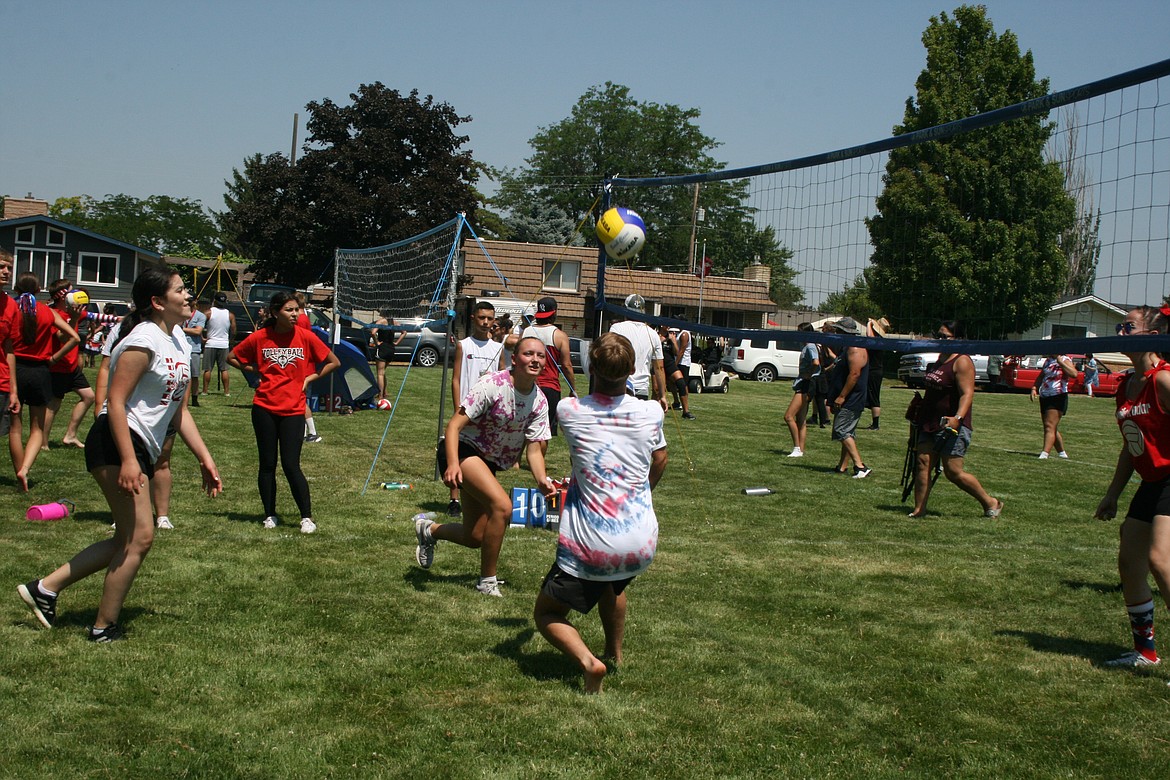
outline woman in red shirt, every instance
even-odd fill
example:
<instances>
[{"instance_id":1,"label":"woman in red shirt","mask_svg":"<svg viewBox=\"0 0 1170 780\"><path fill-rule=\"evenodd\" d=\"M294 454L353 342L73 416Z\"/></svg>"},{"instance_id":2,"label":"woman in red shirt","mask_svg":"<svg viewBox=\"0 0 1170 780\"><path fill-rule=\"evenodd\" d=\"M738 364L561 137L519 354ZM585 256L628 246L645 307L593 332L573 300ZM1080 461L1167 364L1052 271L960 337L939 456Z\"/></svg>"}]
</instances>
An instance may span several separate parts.
<instances>
[{"instance_id":1,"label":"woman in red shirt","mask_svg":"<svg viewBox=\"0 0 1170 780\"><path fill-rule=\"evenodd\" d=\"M40 282L35 274L23 273L18 277L15 287L22 326L13 335L20 403L28 409L30 430L27 446L21 447L20 415L13 416L9 444L17 479L23 491L28 492L28 474L40 451L45 438L45 424L46 408L54 397L49 366L61 359L80 343L79 335L55 310L35 299L40 290ZM61 341L54 337L58 331L62 337Z\"/></svg>"},{"instance_id":2,"label":"woman in red shirt","mask_svg":"<svg viewBox=\"0 0 1170 780\"><path fill-rule=\"evenodd\" d=\"M253 400L252 419L259 452L258 486L265 513L264 528L276 528L276 468L278 456L301 516L301 533L313 533L317 527L312 518L309 486L300 467L300 457L305 438L305 419L306 389L310 383L340 367L340 360L310 329L296 327L302 309L294 295L281 291L272 296L268 310L270 314L266 324L236 346L228 360L231 365L245 372L259 373L261 379Z\"/></svg>"},{"instance_id":3,"label":"woman in red shirt","mask_svg":"<svg viewBox=\"0 0 1170 780\"><path fill-rule=\"evenodd\" d=\"M1119 455L1113 478L1095 513L1096 518L1106 520L1115 517L1119 496L1136 470L1142 481L1130 504L1121 527L1118 566L1134 644L1134 650L1108 662L1107 666L1135 668L1159 664L1154 640L1154 602L1148 579L1152 573L1164 600L1170 597L1170 367L1140 336L1166 332L1170 308L1160 309L1145 306L1132 309L1117 329L1119 335L1133 336L1133 349L1124 351L1135 370L1120 383L1116 398L1118 422L1124 443Z\"/></svg>"}]
</instances>

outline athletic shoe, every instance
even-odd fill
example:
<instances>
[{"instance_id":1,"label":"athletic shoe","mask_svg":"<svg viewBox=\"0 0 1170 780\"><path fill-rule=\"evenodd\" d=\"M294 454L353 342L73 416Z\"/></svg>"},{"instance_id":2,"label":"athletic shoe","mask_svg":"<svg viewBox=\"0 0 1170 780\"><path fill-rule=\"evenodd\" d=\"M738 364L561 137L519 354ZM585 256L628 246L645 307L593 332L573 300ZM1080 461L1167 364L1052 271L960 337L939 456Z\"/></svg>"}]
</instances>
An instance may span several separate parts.
<instances>
[{"instance_id":1,"label":"athletic shoe","mask_svg":"<svg viewBox=\"0 0 1170 780\"><path fill-rule=\"evenodd\" d=\"M695 415L688 411L683 413L682 418L688 420L693 420L697 419Z\"/></svg>"},{"instance_id":2,"label":"athletic shoe","mask_svg":"<svg viewBox=\"0 0 1170 780\"><path fill-rule=\"evenodd\" d=\"M314 434L307 434L304 439L305 443L319 443L323 441L323 439L320 435Z\"/></svg>"},{"instance_id":3,"label":"athletic shoe","mask_svg":"<svg viewBox=\"0 0 1170 780\"><path fill-rule=\"evenodd\" d=\"M300 525L300 531L304 534L313 534L318 528L311 518L303 518Z\"/></svg>"},{"instance_id":4,"label":"athletic shoe","mask_svg":"<svg viewBox=\"0 0 1170 780\"><path fill-rule=\"evenodd\" d=\"M794 447L787 457L794 458L798 458L803 457L803 451L798 447Z\"/></svg>"},{"instance_id":5,"label":"athletic shoe","mask_svg":"<svg viewBox=\"0 0 1170 780\"><path fill-rule=\"evenodd\" d=\"M479 593L487 596L498 597L502 597L503 595L499 587L499 581L486 582L481 579L477 584L476 588Z\"/></svg>"},{"instance_id":6,"label":"athletic shoe","mask_svg":"<svg viewBox=\"0 0 1170 780\"><path fill-rule=\"evenodd\" d=\"M997 506L994 508L985 510L984 517L993 519L999 517L1002 511L1004 505L1002 500L997 499Z\"/></svg>"},{"instance_id":7,"label":"athletic shoe","mask_svg":"<svg viewBox=\"0 0 1170 780\"><path fill-rule=\"evenodd\" d=\"M674 402L671 407L672 410L682 410L682 407L681 402Z\"/></svg>"},{"instance_id":8,"label":"athletic shoe","mask_svg":"<svg viewBox=\"0 0 1170 780\"><path fill-rule=\"evenodd\" d=\"M461 505L458 499L452 499L449 503L447 509L447 515L451 517L461 517Z\"/></svg>"},{"instance_id":9,"label":"athletic shoe","mask_svg":"<svg viewBox=\"0 0 1170 780\"><path fill-rule=\"evenodd\" d=\"M1106 661L1103 665L1107 667L1120 668L1135 668L1151 666L1160 664L1160 659L1151 659L1135 650L1125 654L1117 658Z\"/></svg>"},{"instance_id":10,"label":"athletic shoe","mask_svg":"<svg viewBox=\"0 0 1170 780\"><path fill-rule=\"evenodd\" d=\"M863 465L863 466L859 468L855 468L853 476L854 479L863 479L869 476L872 472L871 468Z\"/></svg>"},{"instance_id":11,"label":"athletic shoe","mask_svg":"<svg viewBox=\"0 0 1170 780\"><path fill-rule=\"evenodd\" d=\"M156 528L161 529L173 530L174 526L173 525L167 516L159 516L156 521Z\"/></svg>"},{"instance_id":12,"label":"athletic shoe","mask_svg":"<svg viewBox=\"0 0 1170 780\"><path fill-rule=\"evenodd\" d=\"M1069 457L1067 453L1067 451L1061 451L1058 453L1058 457L1064 459L1068 459Z\"/></svg>"},{"instance_id":13,"label":"athletic shoe","mask_svg":"<svg viewBox=\"0 0 1170 780\"><path fill-rule=\"evenodd\" d=\"M268 516L263 521L262 526L267 529L273 529L277 527L278 522L276 516Z\"/></svg>"},{"instance_id":14,"label":"athletic shoe","mask_svg":"<svg viewBox=\"0 0 1170 780\"><path fill-rule=\"evenodd\" d=\"M125 632L118 624L114 623L100 629L91 626L88 633L88 640L95 643L108 643L120 640L125 639Z\"/></svg>"},{"instance_id":15,"label":"athletic shoe","mask_svg":"<svg viewBox=\"0 0 1170 780\"><path fill-rule=\"evenodd\" d=\"M1049 459L1049 456L1050 457L1048 452L1041 452L1038 457L1038 459Z\"/></svg>"},{"instance_id":16,"label":"athletic shoe","mask_svg":"<svg viewBox=\"0 0 1170 780\"><path fill-rule=\"evenodd\" d=\"M415 524L417 545L416 550L416 562L422 569L428 569L433 565L435 546L435 542L430 532L431 519L421 515L415 517Z\"/></svg>"},{"instance_id":17,"label":"athletic shoe","mask_svg":"<svg viewBox=\"0 0 1170 780\"><path fill-rule=\"evenodd\" d=\"M57 597L44 594L40 587L40 581L36 580L26 584L18 585L18 593L43 625L48 628L52 628L55 622Z\"/></svg>"}]
</instances>

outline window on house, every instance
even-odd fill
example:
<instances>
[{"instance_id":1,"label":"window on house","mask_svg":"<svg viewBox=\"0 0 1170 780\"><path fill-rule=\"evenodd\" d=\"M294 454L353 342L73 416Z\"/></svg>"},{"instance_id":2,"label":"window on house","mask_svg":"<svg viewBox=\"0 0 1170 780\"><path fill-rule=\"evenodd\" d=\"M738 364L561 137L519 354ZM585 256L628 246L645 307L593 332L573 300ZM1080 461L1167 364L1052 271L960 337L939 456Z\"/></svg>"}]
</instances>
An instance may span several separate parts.
<instances>
[{"instance_id":1,"label":"window on house","mask_svg":"<svg viewBox=\"0 0 1170 780\"><path fill-rule=\"evenodd\" d=\"M579 284L580 261L568 261L561 259L544 259L544 278L543 289L550 290L577 292Z\"/></svg>"},{"instance_id":2,"label":"window on house","mask_svg":"<svg viewBox=\"0 0 1170 780\"><path fill-rule=\"evenodd\" d=\"M80 285L117 286L117 274L118 256L89 253L81 253L79 257L77 278Z\"/></svg>"},{"instance_id":3,"label":"window on house","mask_svg":"<svg viewBox=\"0 0 1170 780\"><path fill-rule=\"evenodd\" d=\"M51 282L64 277L64 252L57 250L47 250L16 247L13 281L22 273L32 273L38 277L42 288L46 288Z\"/></svg>"},{"instance_id":4,"label":"window on house","mask_svg":"<svg viewBox=\"0 0 1170 780\"><path fill-rule=\"evenodd\" d=\"M34 227L32 226L18 227L15 233L15 242L17 243L30 244L34 242Z\"/></svg>"},{"instance_id":5,"label":"window on house","mask_svg":"<svg viewBox=\"0 0 1170 780\"><path fill-rule=\"evenodd\" d=\"M1054 339L1064 339L1087 338L1087 328L1083 326L1072 326L1060 324L1053 324L1051 328L1051 337Z\"/></svg>"},{"instance_id":6,"label":"window on house","mask_svg":"<svg viewBox=\"0 0 1170 780\"><path fill-rule=\"evenodd\" d=\"M66 234L62 230L50 227L47 231L47 238L46 242L48 246L59 247L64 247L66 242Z\"/></svg>"}]
</instances>

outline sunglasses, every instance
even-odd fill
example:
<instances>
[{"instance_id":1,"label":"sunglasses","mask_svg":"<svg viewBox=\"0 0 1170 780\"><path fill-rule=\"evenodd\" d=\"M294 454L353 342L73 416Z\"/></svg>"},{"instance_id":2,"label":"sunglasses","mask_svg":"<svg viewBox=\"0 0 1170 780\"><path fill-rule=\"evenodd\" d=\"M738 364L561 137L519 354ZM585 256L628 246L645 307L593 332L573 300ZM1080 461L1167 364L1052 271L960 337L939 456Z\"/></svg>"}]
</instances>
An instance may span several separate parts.
<instances>
[{"instance_id":1,"label":"sunglasses","mask_svg":"<svg viewBox=\"0 0 1170 780\"><path fill-rule=\"evenodd\" d=\"M1130 335L1137 333L1149 333L1150 331L1142 328L1137 323L1126 321L1115 326L1116 333L1119 335L1123 334Z\"/></svg>"},{"instance_id":2,"label":"sunglasses","mask_svg":"<svg viewBox=\"0 0 1170 780\"><path fill-rule=\"evenodd\" d=\"M939 332L933 335L936 340L949 340L953 338L952 334L948 334Z\"/></svg>"}]
</instances>

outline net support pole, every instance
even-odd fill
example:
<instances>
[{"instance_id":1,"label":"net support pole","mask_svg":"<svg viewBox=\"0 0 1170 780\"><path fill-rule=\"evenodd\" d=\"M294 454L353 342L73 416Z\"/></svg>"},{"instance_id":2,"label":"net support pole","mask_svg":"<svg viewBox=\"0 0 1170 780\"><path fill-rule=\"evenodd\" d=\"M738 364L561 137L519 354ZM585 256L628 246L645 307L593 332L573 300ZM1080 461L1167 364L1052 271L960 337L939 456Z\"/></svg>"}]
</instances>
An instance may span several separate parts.
<instances>
[{"instance_id":1,"label":"net support pole","mask_svg":"<svg viewBox=\"0 0 1170 780\"><path fill-rule=\"evenodd\" d=\"M448 351L454 335L454 317L449 314L454 311L458 273L458 254L462 231L466 218L463 212L457 214L458 223L451 251L451 259L445 303L448 313L444 347L441 355L442 365L442 370L436 440L438 442L444 436L445 401L448 384ZM438 459L436 456L435 471L435 478L440 480L442 476L439 472ZM458 406L453 410L453 414L458 411Z\"/></svg>"}]
</instances>

